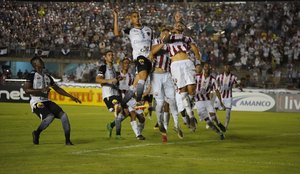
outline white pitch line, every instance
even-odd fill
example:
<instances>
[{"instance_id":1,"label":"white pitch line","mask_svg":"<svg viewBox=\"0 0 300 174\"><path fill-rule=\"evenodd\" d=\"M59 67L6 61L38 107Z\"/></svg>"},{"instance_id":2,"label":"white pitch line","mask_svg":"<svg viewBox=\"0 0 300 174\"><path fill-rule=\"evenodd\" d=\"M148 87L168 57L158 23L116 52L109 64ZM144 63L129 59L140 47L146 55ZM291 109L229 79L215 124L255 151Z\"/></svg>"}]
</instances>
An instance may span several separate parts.
<instances>
[{"instance_id":1,"label":"white pitch line","mask_svg":"<svg viewBox=\"0 0 300 174\"><path fill-rule=\"evenodd\" d=\"M200 141L195 141L175 142L169 142L165 144L159 143L153 143L141 144L125 146L113 147L104 149L84 150L79 151L75 152L72 152L72 154L79 155L86 155L90 153L93 153L93 155L97 154L98 155L107 156L128 157L139 157L160 158L164 158L162 159L170 158L174 158L172 157L155 155L151 155L141 154L143 155L135 154L114 154L108 153L108 151L124 149L129 149L141 147L151 146L166 145L187 144L191 144L212 142L221 141L219 140L198 140ZM278 165L285 166L299 166L293 163L281 163L269 161L265 162L252 161L240 160L230 160L219 158L206 158L184 157L180 159L192 160L211 161L219 161L224 162L239 163L250 164L265 165L274 166ZM300 133L283 133L278 135L270 136L265 136L265 138L279 137L284 136L296 136L300 135Z\"/></svg>"},{"instance_id":2,"label":"white pitch line","mask_svg":"<svg viewBox=\"0 0 300 174\"><path fill-rule=\"evenodd\" d=\"M72 152L72 154L76 154L80 155L81 154L95 152L108 151L113 150L128 149L142 147L151 146L155 146L162 145L162 143L148 143L146 144L141 144L125 146L114 147L103 149L85 150L74 152ZM203 143L212 142L221 141L219 140L201 140L197 141L193 141L175 142L169 142L163 145L167 145L184 144L188 144ZM284 134L280 134L272 136L265 136L265 138L279 137L284 136L296 136L300 135L300 133L282 133Z\"/></svg>"},{"instance_id":3,"label":"white pitch line","mask_svg":"<svg viewBox=\"0 0 300 174\"><path fill-rule=\"evenodd\" d=\"M291 166L289 167L295 166L299 166L293 163L281 163L268 161L266 162L251 161L243 160L230 160L222 158L212 158L194 157L180 157L181 160L186 160L191 161L189 160L197 161L195 160L202 161L212 161L217 162L215 161L223 162L236 163L251 164L269 166L279 166L277 165L284 166ZM96 152L98 153L93 153L93 155L97 155L113 157L140 157L145 158L145 157L149 158L162 159L173 159L174 157L163 155L165 156L155 155L137 154L114 154L102 152Z\"/></svg>"},{"instance_id":4,"label":"white pitch line","mask_svg":"<svg viewBox=\"0 0 300 174\"><path fill-rule=\"evenodd\" d=\"M271 136L265 136L265 138L271 138L276 137L289 136L296 136L300 135L300 133L284 133L280 134Z\"/></svg>"},{"instance_id":5,"label":"white pitch line","mask_svg":"<svg viewBox=\"0 0 300 174\"><path fill-rule=\"evenodd\" d=\"M98 152L109 151L113 150L128 149L136 148L141 147L151 146L166 145L184 144L189 144L202 143L213 142L220 141L222 140L201 140L197 141L193 141L177 142L169 142L165 144L161 143L153 143L141 144L125 146L114 147L103 149L85 150L74 152L71 153L74 154L78 154L78 155L87 153Z\"/></svg>"}]
</instances>

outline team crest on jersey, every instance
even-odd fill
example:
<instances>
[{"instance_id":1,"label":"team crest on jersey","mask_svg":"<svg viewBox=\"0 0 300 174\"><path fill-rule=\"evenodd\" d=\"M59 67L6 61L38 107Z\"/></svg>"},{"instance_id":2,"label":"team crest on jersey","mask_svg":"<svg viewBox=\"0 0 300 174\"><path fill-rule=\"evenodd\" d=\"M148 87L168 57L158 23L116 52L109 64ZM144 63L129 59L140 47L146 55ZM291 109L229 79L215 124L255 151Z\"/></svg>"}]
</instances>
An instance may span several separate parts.
<instances>
[{"instance_id":1,"label":"team crest on jersey","mask_svg":"<svg viewBox=\"0 0 300 174\"><path fill-rule=\"evenodd\" d=\"M140 59L138 60L141 65L144 65L144 60L142 59Z\"/></svg>"},{"instance_id":2,"label":"team crest on jersey","mask_svg":"<svg viewBox=\"0 0 300 174\"><path fill-rule=\"evenodd\" d=\"M151 33L149 32L147 32L147 34L149 37Z\"/></svg>"},{"instance_id":3,"label":"team crest on jersey","mask_svg":"<svg viewBox=\"0 0 300 174\"><path fill-rule=\"evenodd\" d=\"M118 102L118 100L117 99L113 99L112 102L112 104L117 104Z\"/></svg>"},{"instance_id":4,"label":"team crest on jersey","mask_svg":"<svg viewBox=\"0 0 300 174\"><path fill-rule=\"evenodd\" d=\"M41 102L39 102L36 104L37 108L44 108L45 107L43 103Z\"/></svg>"}]
</instances>

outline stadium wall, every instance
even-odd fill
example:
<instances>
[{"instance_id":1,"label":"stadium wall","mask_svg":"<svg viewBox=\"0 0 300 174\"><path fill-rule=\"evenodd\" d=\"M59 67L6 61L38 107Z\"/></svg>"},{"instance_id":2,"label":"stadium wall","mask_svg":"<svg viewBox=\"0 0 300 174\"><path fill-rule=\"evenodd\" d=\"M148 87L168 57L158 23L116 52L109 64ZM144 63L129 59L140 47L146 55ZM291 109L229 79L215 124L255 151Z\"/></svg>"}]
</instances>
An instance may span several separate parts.
<instances>
[{"instance_id":1,"label":"stadium wall","mask_svg":"<svg viewBox=\"0 0 300 174\"><path fill-rule=\"evenodd\" d=\"M237 90L233 90L233 95L232 110L241 111L271 112L296 112L300 113L300 91L281 89L272 90L262 89L244 89L243 93ZM58 85L68 92L77 97L82 101L82 105L106 106L102 99L102 93L101 86L97 84L70 83L62 83L58 82ZM29 103L30 97L26 95L23 89L22 83L6 83L1 85L0 86L0 102L25 102ZM70 105L76 104L68 98L60 95L53 90L51 90L49 94L49 98L53 101L59 104Z\"/></svg>"}]
</instances>

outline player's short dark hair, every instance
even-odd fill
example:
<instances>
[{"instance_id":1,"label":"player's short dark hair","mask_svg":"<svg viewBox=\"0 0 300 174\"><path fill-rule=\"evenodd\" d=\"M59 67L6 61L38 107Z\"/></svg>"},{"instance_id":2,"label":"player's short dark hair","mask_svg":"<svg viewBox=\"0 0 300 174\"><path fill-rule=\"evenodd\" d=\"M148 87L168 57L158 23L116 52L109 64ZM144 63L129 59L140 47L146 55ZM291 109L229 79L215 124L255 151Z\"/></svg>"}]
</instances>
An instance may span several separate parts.
<instances>
[{"instance_id":1,"label":"player's short dark hair","mask_svg":"<svg viewBox=\"0 0 300 174\"><path fill-rule=\"evenodd\" d=\"M161 32L166 32L164 31L170 32L171 31L169 27L163 27L161 30Z\"/></svg>"},{"instance_id":2,"label":"player's short dark hair","mask_svg":"<svg viewBox=\"0 0 300 174\"><path fill-rule=\"evenodd\" d=\"M126 56L123 60L122 58L122 62L126 61L127 59L130 63L131 61L131 59L127 57Z\"/></svg>"},{"instance_id":3,"label":"player's short dark hair","mask_svg":"<svg viewBox=\"0 0 300 174\"><path fill-rule=\"evenodd\" d=\"M106 50L104 54L105 57L108 53L113 53L113 51L111 50Z\"/></svg>"},{"instance_id":4,"label":"player's short dark hair","mask_svg":"<svg viewBox=\"0 0 300 174\"><path fill-rule=\"evenodd\" d=\"M32 66L34 65L37 60L43 61L41 57L39 56L33 56L35 57L31 58L30 62Z\"/></svg>"},{"instance_id":5,"label":"player's short dark hair","mask_svg":"<svg viewBox=\"0 0 300 174\"><path fill-rule=\"evenodd\" d=\"M138 11L134 10L132 11L131 11L130 15L133 15L131 14L137 13L139 16L140 13Z\"/></svg>"}]
</instances>

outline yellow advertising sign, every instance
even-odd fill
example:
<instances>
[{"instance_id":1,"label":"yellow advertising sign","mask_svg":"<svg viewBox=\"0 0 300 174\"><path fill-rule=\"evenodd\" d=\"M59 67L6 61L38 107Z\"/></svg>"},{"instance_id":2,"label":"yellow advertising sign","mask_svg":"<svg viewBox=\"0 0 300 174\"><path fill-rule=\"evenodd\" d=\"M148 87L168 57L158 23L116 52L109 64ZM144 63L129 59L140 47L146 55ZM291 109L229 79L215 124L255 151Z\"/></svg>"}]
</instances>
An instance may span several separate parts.
<instances>
[{"instance_id":1,"label":"yellow advertising sign","mask_svg":"<svg viewBox=\"0 0 300 174\"><path fill-rule=\"evenodd\" d=\"M102 89L100 88L78 88L64 87L60 87L62 88L69 93L77 98L82 101L82 105L88 105L105 106L105 104L102 99ZM76 103L73 101L68 97L63 96L57 93L53 90L51 90L48 97L49 97L49 99L58 104L74 105Z\"/></svg>"}]
</instances>

